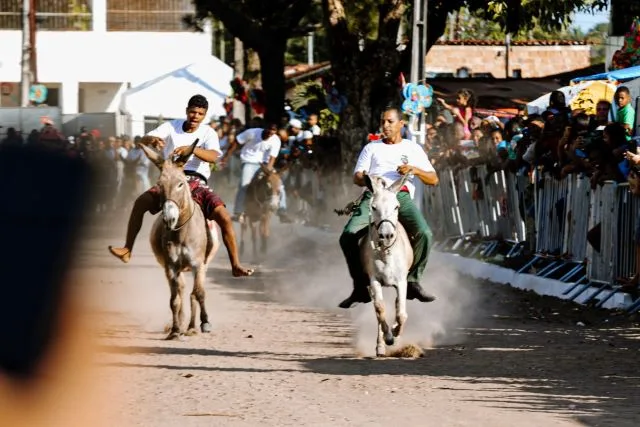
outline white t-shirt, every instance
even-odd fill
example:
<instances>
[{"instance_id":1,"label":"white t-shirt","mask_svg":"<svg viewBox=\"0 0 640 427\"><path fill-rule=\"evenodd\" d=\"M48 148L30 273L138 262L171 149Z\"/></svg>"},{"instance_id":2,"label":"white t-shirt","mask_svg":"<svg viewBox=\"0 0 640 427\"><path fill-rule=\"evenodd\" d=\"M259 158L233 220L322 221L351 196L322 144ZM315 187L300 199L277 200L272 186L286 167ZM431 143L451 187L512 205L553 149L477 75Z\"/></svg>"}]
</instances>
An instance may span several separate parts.
<instances>
[{"instance_id":1,"label":"white t-shirt","mask_svg":"<svg viewBox=\"0 0 640 427\"><path fill-rule=\"evenodd\" d=\"M177 147L190 146L198 138L197 148L216 151L220 155L222 154L217 133L208 125L200 124L198 128L192 133L183 132L184 119L176 119L164 123L146 135L162 138L165 142L164 157L168 158ZM194 155L192 155L185 165L184 170L189 171L196 172L208 179L211 173L210 167L208 163L203 161Z\"/></svg>"},{"instance_id":2,"label":"white t-shirt","mask_svg":"<svg viewBox=\"0 0 640 427\"><path fill-rule=\"evenodd\" d=\"M364 147L359 156L354 172L365 172L371 176L381 176L389 186L402 176L396 170L401 165L406 164L410 166L414 166L427 172L436 172L429 160L427 155L421 146L409 140L403 139L400 143L394 144L387 144L380 140L371 142ZM412 198L414 197L415 188L413 181L414 177L410 176L406 182L406 185Z\"/></svg>"},{"instance_id":3,"label":"white t-shirt","mask_svg":"<svg viewBox=\"0 0 640 427\"><path fill-rule=\"evenodd\" d=\"M321 128L319 127L320 126L316 124L312 126L311 125L310 130L314 136L319 136L321 133Z\"/></svg>"},{"instance_id":4,"label":"white t-shirt","mask_svg":"<svg viewBox=\"0 0 640 427\"><path fill-rule=\"evenodd\" d=\"M252 128L244 131L236 136L236 140L242 147L240 158L243 163L265 163L269 161L270 157L277 157L281 147L281 141L279 135L273 135L264 141L262 137L263 129L261 128Z\"/></svg>"}]
</instances>

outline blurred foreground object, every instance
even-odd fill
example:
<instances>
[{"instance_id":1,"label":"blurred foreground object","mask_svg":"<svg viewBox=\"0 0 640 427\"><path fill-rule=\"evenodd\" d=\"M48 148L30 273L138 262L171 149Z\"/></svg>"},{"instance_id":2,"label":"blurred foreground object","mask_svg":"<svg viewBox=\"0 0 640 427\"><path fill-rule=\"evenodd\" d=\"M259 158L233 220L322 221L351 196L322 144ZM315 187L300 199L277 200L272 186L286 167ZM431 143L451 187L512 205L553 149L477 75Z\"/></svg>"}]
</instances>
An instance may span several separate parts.
<instances>
[{"instance_id":1,"label":"blurred foreground object","mask_svg":"<svg viewBox=\"0 0 640 427\"><path fill-rule=\"evenodd\" d=\"M0 385L0 426L63 426L88 425L90 409L85 396L91 381L85 370L91 362L89 335L80 331L83 324L78 307L71 297L69 268L82 225L84 207L91 184L89 167L81 160L70 158L63 153L23 146L0 148L0 223L2 227L0 250L0 269L3 275L0 286L5 304L0 313Z\"/></svg>"}]
</instances>

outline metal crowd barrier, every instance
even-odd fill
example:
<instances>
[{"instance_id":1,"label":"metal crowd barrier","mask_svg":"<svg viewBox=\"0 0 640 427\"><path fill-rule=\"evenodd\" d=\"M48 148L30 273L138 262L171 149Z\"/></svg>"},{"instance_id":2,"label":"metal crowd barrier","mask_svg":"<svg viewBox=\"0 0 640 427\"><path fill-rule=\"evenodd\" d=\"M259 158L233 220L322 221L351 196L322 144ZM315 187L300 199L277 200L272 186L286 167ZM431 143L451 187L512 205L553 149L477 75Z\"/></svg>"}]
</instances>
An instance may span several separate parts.
<instances>
[{"instance_id":1,"label":"metal crowd barrier","mask_svg":"<svg viewBox=\"0 0 640 427\"><path fill-rule=\"evenodd\" d=\"M550 176L538 176L516 175L502 171L488 174L486 166L475 166L454 172L449 169L439 172L440 186L423 188L421 199L424 214L434 230L437 242L456 242L443 249L455 252L461 250L463 242L480 245L483 249L480 254L487 259L495 254L496 248L506 242L513 247L505 257L516 257L522 254L523 244L533 236L535 244L532 257L516 268L519 273L530 273L574 284L564 292L573 300L595 285L599 289L587 298L587 302L603 295L597 305L601 306L618 291L617 278L632 276L637 271L635 233L636 218L640 213L640 199L632 196L627 185L608 182L592 191L589 178L574 175L558 180ZM640 311L640 297L630 308ZM463 255L475 255L478 251L467 251Z\"/></svg>"}]
</instances>

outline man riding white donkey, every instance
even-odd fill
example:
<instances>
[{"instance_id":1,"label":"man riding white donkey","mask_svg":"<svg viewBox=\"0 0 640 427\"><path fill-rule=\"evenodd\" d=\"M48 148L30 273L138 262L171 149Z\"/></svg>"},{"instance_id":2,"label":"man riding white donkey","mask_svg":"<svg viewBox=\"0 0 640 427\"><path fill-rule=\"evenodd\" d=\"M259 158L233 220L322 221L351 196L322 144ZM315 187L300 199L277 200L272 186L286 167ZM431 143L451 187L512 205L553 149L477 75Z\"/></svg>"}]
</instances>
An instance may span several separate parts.
<instances>
[{"instance_id":1,"label":"man riding white donkey","mask_svg":"<svg viewBox=\"0 0 640 427\"><path fill-rule=\"evenodd\" d=\"M184 172L187 177L192 196L201 208L207 220L215 221L221 229L223 241L227 249L232 268L232 273L234 277L250 276L254 270L245 268L240 264L236 239L231 218L221 198L206 185L211 172L209 163L214 163L222 153L220 147L217 133L208 125L200 126L208 110L208 102L203 95L195 95L189 99L186 111L186 120L172 120L164 123L144 136L141 143L164 150L164 158L181 157L191 151L191 146L197 138L199 141L188 161L184 165ZM136 199L129 220L125 246L117 248L109 245L109 251L123 262L129 262L135 240L141 228L144 215L147 211L154 215L162 209L162 196L160 187L156 184Z\"/></svg>"},{"instance_id":2,"label":"man riding white donkey","mask_svg":"<svg viewBox=\"0 0 640 427\"><path fill-rule=\"evenodd\" d=\"M397 202L397 218L406 231L413 253L413 260L408 271L406 294L407 299L416 299L422 302L432 302L436 298L421 287L420 280L426 266L432 241L432 233L425 219L412 200L415 188L412 182L415 176L426 185L435 185L439 182L437 175L426 154L420 145L402 138L401 133L404 123L397 108L387 108L381 116L382 140L370 142L361 151L355 168L353 180L356 185L369 188L362 195L340 237L340 244L348 265L349 272L353 280L353 290L350 296L338 305L342 308L350 308L356 303L367 303L371 301L371 295L376 295L369 272L371 266L363 265L361 249L361 241L369 232L369 239L373 235L372 231L379 233L378 238L384 240L381 230L387 226L372 224L372 214L377 206L370 206L373 195L372 191L386 189L396 192ZM396 226L388 223L392 228L388 234L393 234ZM393 245L397 233L388 244ZM372 242L377 248L379 242ZM387 286L397 286L391 283Z\"/></svg>"}]
</instances>

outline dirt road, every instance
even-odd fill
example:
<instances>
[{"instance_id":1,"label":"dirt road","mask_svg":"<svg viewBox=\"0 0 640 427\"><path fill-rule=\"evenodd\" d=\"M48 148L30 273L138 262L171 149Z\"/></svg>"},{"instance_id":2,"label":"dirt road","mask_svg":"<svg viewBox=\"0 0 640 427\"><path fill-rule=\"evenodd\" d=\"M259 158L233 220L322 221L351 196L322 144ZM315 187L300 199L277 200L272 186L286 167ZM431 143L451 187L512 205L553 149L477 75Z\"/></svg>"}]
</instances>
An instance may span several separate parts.
<instances>
[{"instance_id":1,"label":"dirt road","mask_svg":"<svg viewBox=\"0 0 640 427\"><path fill-rule=\"evenodd\" d=\"M213 332L177 342L165 342L163 329L169 321L168 290L163 274L151 256L146 238L140 238L132 263L126 266L108 257L106 245L119 242L121 230L102 229L86 241L77 268L91 294L96 319L102 325L95 383L118 405L105 406L103 417L110 425L181 426L337 426L417 425L434 426L637 426L640 420L639 330L629 322L614 328L615 317L602 324L609 314L581 310L555 300L540 298L505 287L458 277L433 256L425 282L440 298L430 305L410 303L408 329L403 343L415 343L427 348L422 359L369 359L374 350L375 319L370 305L346 311L333 308L349 291L347 274L337 245L337 235L297 226L278 226L273 234L280 237L254 278L232 279L223 247L210 269L206 303L212 316Z\"/></svg>"}]
</instances>

